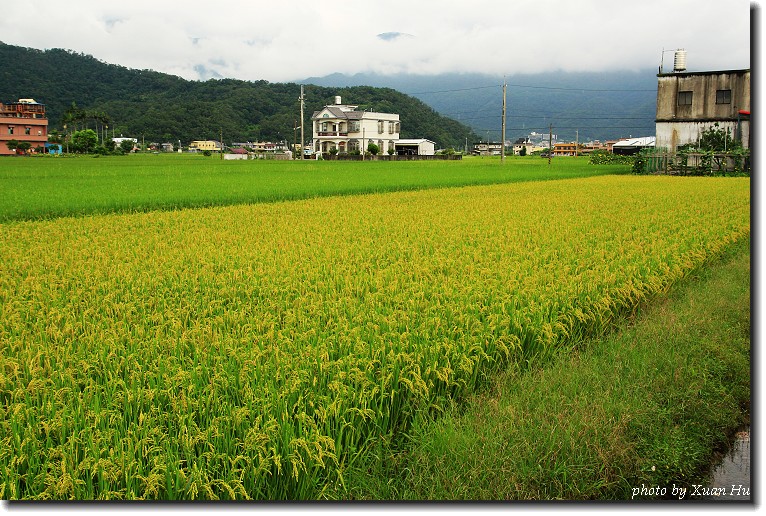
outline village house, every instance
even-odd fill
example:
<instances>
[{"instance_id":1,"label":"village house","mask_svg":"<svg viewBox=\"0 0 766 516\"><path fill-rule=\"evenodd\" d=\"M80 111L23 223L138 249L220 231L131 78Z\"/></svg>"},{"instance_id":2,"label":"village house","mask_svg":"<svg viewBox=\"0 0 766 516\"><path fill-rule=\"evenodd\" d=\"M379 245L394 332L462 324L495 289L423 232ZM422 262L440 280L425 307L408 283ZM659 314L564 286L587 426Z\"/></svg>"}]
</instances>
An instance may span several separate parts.
<instances>
[{"instance_id":1,"label":"village house","mask_svg":"<svg viewBox=\"0 0 766 516\"><path fill-rule=\"evenodd\" d=\"M20 143L25 142L31 145L30 150L35 153L38 148L44 149L48 139L48 122L45 105L37 102L33 99L19 99L18 102L6 103L0 103L0 155L11 155L16 153L16 149L10 149L7 143L14 140Z\"/></svg>"},{"instance_id":2,"label":"village house","mask_svg":"<svg viewBox=\"0 0 766 516\"><path fill-rule=\"evenodd\" d=\"M209 140L202 141L192 141L189 146L189 152L199 152L210 151L219 152L222 150L222 146L221 142Z\"/></svg>"},{"instance_id":3,"label":"village house","mask_svg":"<svg viewBox=\"0 0 766 516\"><path fill-rule=\"evenodd\" d=\"M551 152L552 156L577 156L577 145L573 142L568 143L558 143L554 144Z\"/></svg>"},{"instance_id":4,"label":"village house","mask_svg":"<svg viewBox=\"0 0 766 516\"><path fill-rule=\"evenodd\" d=\"M477 155L485 156L494 155L501 156L502 148L503 144L499 142L483 142L479 142L474 144L472 154Z\"/></svg>"},{"instance_id":5,"label":"village house","mask_svg":"<svg viewBox=\"0 0 766 516\"><path fill-rule=\"evenodd\" d=\"M400 123L398 114L363 111L357 111L358 106L342 104L341 97L336 95L335 104L324 106L321 110L314 112L311 118L313 129L313 148L315 152L324 153L330 153L334 149L339 153L347 153L355 151L365 152L370 142L376 144L382 154L395 152L395 144L400 134Z\"/></svg>"}]
</instances>

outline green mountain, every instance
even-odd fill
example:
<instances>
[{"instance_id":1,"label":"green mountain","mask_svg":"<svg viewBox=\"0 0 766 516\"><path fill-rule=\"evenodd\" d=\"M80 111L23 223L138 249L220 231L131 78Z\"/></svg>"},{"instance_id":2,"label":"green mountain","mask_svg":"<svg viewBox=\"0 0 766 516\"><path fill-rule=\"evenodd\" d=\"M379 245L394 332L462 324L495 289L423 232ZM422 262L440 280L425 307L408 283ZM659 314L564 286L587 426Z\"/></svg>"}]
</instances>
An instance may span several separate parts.
<instances>
[{"instance_id":1,"label":"green mountain","mask_svg":"<svg viewBox=\"0 0 766 516\"><path fill-rule=\"evenodd\" d=\"M632 136L650 136L655 134L655 122L657 81L656 70L628 71L621 70L604 72L551 72L532 74L499 75L454 73L428 76L407 74L392 75L366 74L347 75L337 74L306 79L303 83L328 87L351 86L362 84L381 87L389 87L420 99L441 114L462 122L470 127L483 139L499 141L502 124L502 83L506 81L506 139L512 140L529 135L533 131L547 135L550 130L564 141L578 139L582 142L595 139L606 140Z\"/></svg>"},{"instance_id":2,"label":"green mountain","mask_svg":"<svg viewBox=\"0 0 766 516\"><path fill-rule=\"evenodd\" d=\"M0 102L11 102L25 97L45 104L51 129L63 129L65 112L73 106L91 113L102 113L108 122L89 121L89 128L101 130L106 124L110 135L132 137L149 142L188 142L195 140L223 138L225 143L251 141L293 141L300 118L300 85L227 79L198 82L148 70L136 70L102 62L91 56L60 49L40 50L0 43ZM305 86L305 132L307 140L311 138L311 113L332 102L335 95L341 95L346 103L357 104L363 109L400 114L402 138L424 137L436 142L437 147L463 147L465 140L473 141L479 138L469 127L439 114L423 102L393 89L364 86L342 87Z\"/></svg>"}]
</instances>

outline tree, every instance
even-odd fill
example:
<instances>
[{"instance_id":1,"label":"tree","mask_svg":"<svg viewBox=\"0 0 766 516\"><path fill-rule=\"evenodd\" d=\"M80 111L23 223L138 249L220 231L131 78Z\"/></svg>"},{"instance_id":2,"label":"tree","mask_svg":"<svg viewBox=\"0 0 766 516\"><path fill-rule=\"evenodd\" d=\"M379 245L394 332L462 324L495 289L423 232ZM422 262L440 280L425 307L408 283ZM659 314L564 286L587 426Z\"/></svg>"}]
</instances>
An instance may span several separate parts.
<instances>
[{"instance_id":1,"label":"tree","mask_svg":"<svg viewBox=\"0 0 766 516\"><path fill-rule=\"evenodd\" d=\"M72 136L72 143L75 152L84 153L88 153L93 150L98 142L98 135L93 129L85 129L84 130L76 131Z\"/></svg>"},{"instance_id":2,"label":"tree","mask_svg":"<svg viewBox=\"0 0 766 516\"><path fill-rule=\"evenodd\" d=\"M369 153L373 155L373 156L378 154L380 149L378 145L372 142L371 141L368 145L367 150Z\"/></svg>"},{"instance_id":3,"label":"tree","mask_svg":"<svg viewBox=\"0 0 766 516\"><path fill-rule=\"evenodd\" d=\"M525 146L523 146L520 151L519 154L521 156L526 156L527 154L527 147Z\"/></svg>"},{"instance_id":4,"label":"tree","mask_svg":"<svg viewBox=\"0 0 766 516\"><path fill-rule=\"evenodd\" d=\"M18 148L19 142L18 140L12 139L7 141L6 140L6 145L10 151L14 151Z\"/></svg>"},{"instance_id":5,"label":"tree","mask_svg":"<svg viewBox=\"0 0 766 516\"><path fill-rule=\"evenodd\" d=\"M129 153L133 150L135 143L133 140L127 139L122 141L121 142L119 146L121 152L125 154Z\"/></svg>"},{"instance_id":6,"label":"tree","mask_svg":"<svg viewBox=\"0 0 766 516\"><path fill-rule=\"evenodd\" d=\"M731 136L731 130L720 128L717 121L713 126L703 130L699 142L699 149L704 151L723 152L731 151L742 146L742 145Z\"/></svg>"},{"instance_id":7,"label":"tree","mask_svg":"<svg viewBox=\"0 0 766 516\"><path fill-rule=\"evenodd\" d=\"M19 142L16 148L23 154L25 154L31 149L32 145L30 142Z\"/></svg>"}]
</instances>

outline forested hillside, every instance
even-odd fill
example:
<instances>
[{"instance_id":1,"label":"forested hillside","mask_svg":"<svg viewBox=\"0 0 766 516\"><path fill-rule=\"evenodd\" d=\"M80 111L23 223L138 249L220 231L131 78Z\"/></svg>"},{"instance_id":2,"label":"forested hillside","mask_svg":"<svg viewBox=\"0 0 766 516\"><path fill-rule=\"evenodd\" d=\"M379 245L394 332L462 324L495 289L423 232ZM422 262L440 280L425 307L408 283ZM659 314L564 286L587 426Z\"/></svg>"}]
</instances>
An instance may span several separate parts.
<instances>
[{"instance_id":1,"label":"forested hillside","mask_svg":"<svg viewBox=\"0 0 766 516\"><path fill-rule=\"evenodd\" d=\"M0 102L10 102L22 98L32 98L46 105L51 129L63 129L65 114L74 107L96 116L88 122L93 130L108 125L110 134L128 136L155 142L183 142L201 139L219 139L221 132L225 143L263 140L292 142L300 121L300 85L228 79L198 82L148 70L136 70L102 62L91 56L60 49L38 50L0 43ZM364 110L400 113L402 138L424 137L435 141L438 147L463 147L466 137L471 142L479 138L467 126L439 114L420 100L389 88L305 86L306 103L305 108L306 138L311 139L310 113L332 102L335 95L342 95L344 103L358 104Z\"/></svg>"}]
</instances>

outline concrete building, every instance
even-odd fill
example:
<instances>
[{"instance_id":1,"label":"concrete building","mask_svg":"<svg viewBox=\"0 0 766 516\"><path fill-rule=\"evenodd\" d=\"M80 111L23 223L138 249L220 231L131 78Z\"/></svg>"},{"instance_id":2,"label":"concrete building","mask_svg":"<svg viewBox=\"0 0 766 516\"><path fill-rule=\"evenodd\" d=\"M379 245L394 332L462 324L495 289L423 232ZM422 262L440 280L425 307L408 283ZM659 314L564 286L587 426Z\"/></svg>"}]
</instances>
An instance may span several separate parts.
<instances>
[{"instance_id":1,"label":"concrete building","mask_svg":"<svg viewBox=\"0 0 766 516\"><path fill-rule=\"evenodd\" d=\"M44 148L48 140L48 122L45 105L37 102L33 99L19 99L18 102L4 104L0 102L0 155L11 155L17 153L8 147L7 142L14 140L31 144L31 151L35 153L37 148Z\"/></svg>"},{"instance_id":2,"label":"concrete building","mask_svg":"<svg viewBox=\"0 0 766 516\"><path fill-rule=\"evenodd\" d=\"M750 148L750 69L738 70L694 72L686 72L685 63L685 52L680 59L677 51L673 73L658 73L658 83L656 117L656 146L674 153L679 146L697 141L703 131L718 123L720 128L730 131L733 137L741 142L745 148Z\"/></svg>"},{"instance_id":3,"label":"concrete building","mask_svg":"<svg viewBox=\"0 0 766 516\"><path fill-rule=\"evenodd\" d=\"M399 114L358 111L358 106L342 104L341 96L335 96L335 104L325 106L321 110L314 112L311 118L313 129L313 148L315 152L330 153L332 149L336 149L338 153L346 153L354 151L365 152L370 142L375 143L380 150L380 154L387 154L389 150L395 151L395 142L399 140L400 130Z\"/></svg>"}]
</instances>

